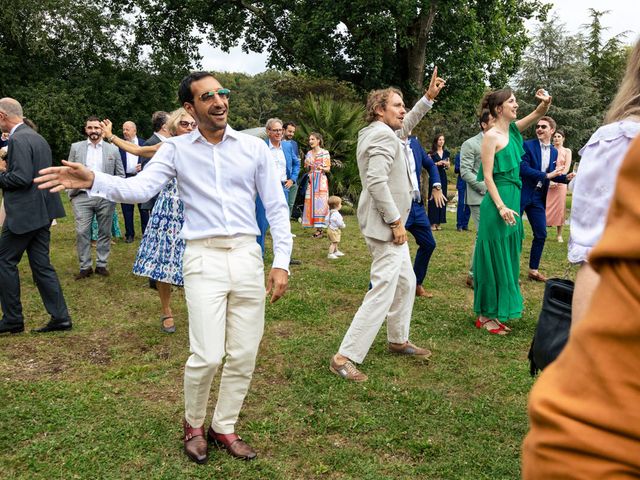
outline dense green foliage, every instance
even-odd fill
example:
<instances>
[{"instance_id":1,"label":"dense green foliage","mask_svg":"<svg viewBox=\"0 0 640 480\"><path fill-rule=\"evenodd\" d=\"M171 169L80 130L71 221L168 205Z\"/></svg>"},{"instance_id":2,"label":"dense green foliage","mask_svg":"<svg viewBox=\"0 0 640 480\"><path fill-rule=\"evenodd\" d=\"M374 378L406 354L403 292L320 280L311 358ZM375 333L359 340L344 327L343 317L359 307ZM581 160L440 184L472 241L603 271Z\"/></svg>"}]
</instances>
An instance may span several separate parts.
<instances>
[{"instance_id":1,"label":"dense green foliage","mask_svg":"<svg viewBox=\"0 0 640 480\"><path fill-rule=\"evenodd\" d=\"M213 3L212 8L206 8L201 0L185 0L181 2L143 2L132 0L124 4L139 5L141 22L138 27L162 44L169 37L167 29L175 30L167 18L192 26L179 32L177 42L188 43L196 42L203 33L210 44L226 49L241 43L246 51L268 52L270 66L283 70L311 72L317 75L334 77L351 82L364 90L392 85L400 86L412 104L421 94L423 84L434 65L442 66L449 79L447 103L476 103L486 82L492 85L502 84L517 71L521 55L529 41L524 22L532 18L544 19L549 7L540 0L489 0L481 2L470 0L378 0L374 1L322 0L311 2L300 0L275 0L268 2L244 0L225 0Z\"/></svg>"},{"instance_id":2,"label":"dense green foliage","mask_svg":"<svg viewBox=\"0 0 640 480\"><path fill-rule=\"evenodd\" d=\"M591 135L602 123L606 109L617 91L619 83L624 73L627 53L627 49L622 43L618 34L605 43L602 38L602 30L600 18L605 13L591 10L592 22L584 28L585 34L569 35L562 23L556 20L545 23L533 34L532 45L525 54L521 68L516 78L516 90L521 114L527 113L535 107L533 95L538 88L545 87L553 97L553 104L549 113L566 133L565 145L576 152L584 145ZM533 127L526 135L534 136Z\"/></svg>"},{"instance_id":3,"label":"dense green foliage","mask_svg":"<svg viewBox=\"0 0 640 480\"><path fill-rule=\"evenodd\" d=\"M11 96L22 102L26 114L39 126L40 131L52 146L55 161L67 156L70 143L84 137L82 130L86 116L93 115L111 118L118 127L127 119L135 121L142 133L150 134L150 115L155 110L176 108L176 79L187 71L189 63L172 58L163 63L143 58L134 40L132 26L120 11L109 10L109 0L99 0L90 4L76 0L26 0L19 2L6 2L0 10L0 62L3 71L0 77L0 96Z\"/></svg>"}]
</instances>

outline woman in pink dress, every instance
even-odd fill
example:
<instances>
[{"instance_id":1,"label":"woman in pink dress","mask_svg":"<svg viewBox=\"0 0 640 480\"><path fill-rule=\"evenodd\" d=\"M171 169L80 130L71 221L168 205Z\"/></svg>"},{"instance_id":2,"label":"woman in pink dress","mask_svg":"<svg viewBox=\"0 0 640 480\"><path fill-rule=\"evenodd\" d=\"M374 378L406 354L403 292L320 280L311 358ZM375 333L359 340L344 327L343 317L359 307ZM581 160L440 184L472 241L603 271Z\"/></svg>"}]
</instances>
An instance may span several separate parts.
<instances>
[{"instance_id":1,"label":"woman in pink dress","mask_svg":"<svg viewBox=\"0 0 640 480\"><path fill-rule=\"evenodd\" d=\"M547 195L546 204L546 211L547 227L551 227L555 226L557 229L557 241L563 243L562 231L565 220L567 185L551 181ZM553 136L553 144L558 151L557 164L557 168L563 168L562 172L566 175L571 168L572 154L571 150L563 146L565 139L564 131L558 129Z\"/></svg>"},{"instance_id":2,"label":"woman in pink dress","mask_svg":"<svg viewBox=\"0 0 640 480\"><path fill-rule=\"evenodd\" d=\"M318 133L312 132L309 136L308 142L311 149L306 155L304 166L309 170L309 180L305 195L304 207L302 221L303 227L310 228L317 228L313 236L317 238L322 236L325 225L325 217L329 213L328 200L328 182L326 174L330 171L330 159L329 152L322 148L323 142L322 136Z\"/></svg>"}]
</instances>

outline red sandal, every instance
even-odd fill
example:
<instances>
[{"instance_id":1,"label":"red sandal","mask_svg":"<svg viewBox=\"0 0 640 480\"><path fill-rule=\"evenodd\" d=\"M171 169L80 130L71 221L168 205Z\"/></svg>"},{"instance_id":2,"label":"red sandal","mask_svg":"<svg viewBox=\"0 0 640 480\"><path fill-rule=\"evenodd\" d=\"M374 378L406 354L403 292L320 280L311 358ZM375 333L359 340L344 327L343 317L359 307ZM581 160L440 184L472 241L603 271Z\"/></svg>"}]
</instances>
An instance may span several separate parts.
<instances>
[{"instance_id":1,"label":"red sandal","mask_svg":"<svg viewBox=\"0 0 640 480\"><path fill-rule=\"evenodd\" d=\"M480 317L477 317L475 324L476 328L483 329L487 330L489 333L497 335L508 335L507 327L496 319L487 319L484 321L480 320ZM499 326L496 328L488 328L487 324L492 321Z\"/></svg>"}]
</instances>

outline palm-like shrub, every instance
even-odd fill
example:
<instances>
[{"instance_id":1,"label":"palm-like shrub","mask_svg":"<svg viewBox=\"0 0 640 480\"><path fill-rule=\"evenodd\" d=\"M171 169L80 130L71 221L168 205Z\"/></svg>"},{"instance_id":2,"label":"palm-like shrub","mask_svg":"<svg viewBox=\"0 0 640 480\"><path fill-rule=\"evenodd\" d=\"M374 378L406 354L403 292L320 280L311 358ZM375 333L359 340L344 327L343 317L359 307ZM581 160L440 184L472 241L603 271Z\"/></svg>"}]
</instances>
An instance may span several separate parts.
<instances>
[{"instance_id":1,"label":"palm-like shrub","mask_svg":"<svg viewBox=\"0 0 640 480\"><path fill-rule=\"evenodd\" d=\"M308 137L311 132L318 132L323 136L325 149L329 151L331 158L331 171L329 175L329 183L330 193L337 195L356 203L362 189L357 166L356 151L358 131L365 126L363 107L357 104L342 101L338 102L327 96L317 96L309 95L303 104L298 132L299 142L304 150L308 151Z\"/></svg>"}]
</instances>

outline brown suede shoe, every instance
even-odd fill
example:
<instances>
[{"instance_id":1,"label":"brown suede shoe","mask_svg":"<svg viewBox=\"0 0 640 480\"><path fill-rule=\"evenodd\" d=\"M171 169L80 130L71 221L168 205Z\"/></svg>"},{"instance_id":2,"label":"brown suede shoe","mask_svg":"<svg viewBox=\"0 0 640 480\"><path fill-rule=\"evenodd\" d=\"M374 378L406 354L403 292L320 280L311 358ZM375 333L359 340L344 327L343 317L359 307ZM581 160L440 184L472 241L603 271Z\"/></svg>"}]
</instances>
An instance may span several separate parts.
<instances>
[{"instance_id":1,"label":"brown suede shoe","mask_svg":"<svg viewBox=\"0 0 640 480\"><path fill-rule=\"evenodd\" d=\"M466 282L466 286L472 289L474 288L474 280L472 276L468 275L467 274Z\"/></svg>"},{"instance_id":2,"label":"brown suede shoe","mask_svg":"<svg viewBox=\"0 0 640 480\"><path fill-rule=\"evenodd\" d=\"M205 464L208 460L208 445L204 435L204 427L194 428L184 419L184 450L186 454L190 459L199 464Z\"/></svg>"},{"instance_id":3,"label":"brown suede shoe","mask_svg":"<svg viewBox=\"0 0 640 480\"><path fill-rule=\"evenodd\" d=\"M402 355L414 356L414 357L423 359L427 359L431 357L432 353L430 350L423 348L417 346L408 341L403 344L388 343L388 348L389 352Z\"/></svg>"},{"instance_id":4,"label":"brown suede shoe","mask_svg":"<svg viewBox=\"0 0 640 480\"><path fill-rule=\"evenodd\" d=\"M338 364L335 360L335 356L331 358L330 367L330 371L339 376L347 380L358 382L363 382L368 379L367 375L357 369L353 362L349 360L342 364Z\"/></svg>"},{"instance_id":5,"label":"brown suede shoe","mask_svg":"<svg viewBox=\"0 0 640 480\"><path fill-rule=\"evenodd\" d=\"M546 282L547 278L542 274L538 271L534 272L530 271L528 273L528 277L530 280L542 282Z\"/></svg>"},{"instance_id":6,"label":"brown suede shoe","mask_svg":"<svg viewBox=\"0 0 640 480\"><path fill-rule=\"evenodd\" d=\"M416 296L419 297L433 298L433 293L428 292L422 285L417 285L416 288Z\"/></svg>"},{"instance_id":7,"label":"brown suede shoe","mask_svg":"<svg viewBox=\"0 0 640 480\"><path fill-rule=\"evenodd\" d=\"M207 436L209 442L213 443L217 448L226 450L231 455L237 458L249 461L254 459L257 457L257 453L235 433L227 434L218 434L211 427L208 429Z\"/></svg>"}]
</instances>

